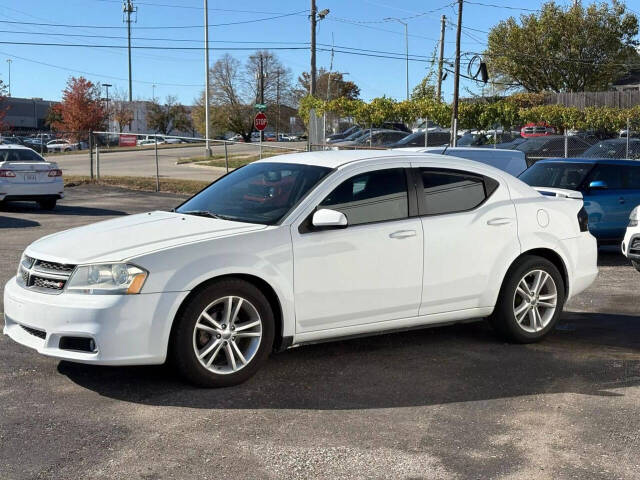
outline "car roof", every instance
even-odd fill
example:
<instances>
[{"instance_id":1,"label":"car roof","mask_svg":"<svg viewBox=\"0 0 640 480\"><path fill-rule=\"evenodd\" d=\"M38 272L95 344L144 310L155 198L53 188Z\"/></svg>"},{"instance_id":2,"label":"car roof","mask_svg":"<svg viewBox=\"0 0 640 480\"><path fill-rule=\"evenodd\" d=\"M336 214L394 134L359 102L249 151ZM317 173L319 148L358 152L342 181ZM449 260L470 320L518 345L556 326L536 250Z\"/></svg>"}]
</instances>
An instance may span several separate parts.
<instances>
[{"instance_id":1,"label":"car roof","mask_svg":"<svg viewBox=\"0 0 640 480\"><path fill-rule=\"evenodd\" d=\"M594 158L587 158L573 157L571 158L554 158L542 159L536 162L536 164L541 163L585 163L589 164L604 163L618 165L633 165L640 166L640 161L636 160L624 159Z\"/></svg>"},{"instance_id":2,"label":"car roof","mask_svg":"<svg viewBox=\"0 0 640 480\"><path fill-rule=\"evenodd\" d=\"M33 150L29 147L17 144L0 144L0 149L24 149Z\"/></svg>"}]
</instances>

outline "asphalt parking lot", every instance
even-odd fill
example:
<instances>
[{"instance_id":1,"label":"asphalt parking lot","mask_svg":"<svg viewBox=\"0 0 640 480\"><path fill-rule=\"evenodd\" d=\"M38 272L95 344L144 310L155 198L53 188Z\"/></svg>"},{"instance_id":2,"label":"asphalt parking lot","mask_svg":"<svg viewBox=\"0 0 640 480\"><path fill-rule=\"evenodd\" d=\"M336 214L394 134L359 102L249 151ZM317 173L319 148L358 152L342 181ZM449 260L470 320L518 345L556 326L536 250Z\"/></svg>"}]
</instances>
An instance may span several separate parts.
<instances>
[{"instance_id":1,"label":"asphalt parking lot","mask_svg":"<svg viewBox=\"0 0 640 480\"><path fill-rule=\"evenodd\" d=\"M627 479L640 478L640 276L614 248L600 251L600 276L594 285L569 304L556 331L539 345L510 345L497 340L484 322L437 328L296 348L277 355L248 383L228 389L202 390L184 384L166 367L107 368L78 365L46 358L0 335L0 479L81 478L119 479L384 478ZM67 189L67 196L54 212L44 212L27 203L7 206L0 213L0 281L3 285L14 273L23 248L45 234L125 214L173 207L182 200L178 195L135 192L114 188L82 186Z\"/></svg>"}]
</instances>

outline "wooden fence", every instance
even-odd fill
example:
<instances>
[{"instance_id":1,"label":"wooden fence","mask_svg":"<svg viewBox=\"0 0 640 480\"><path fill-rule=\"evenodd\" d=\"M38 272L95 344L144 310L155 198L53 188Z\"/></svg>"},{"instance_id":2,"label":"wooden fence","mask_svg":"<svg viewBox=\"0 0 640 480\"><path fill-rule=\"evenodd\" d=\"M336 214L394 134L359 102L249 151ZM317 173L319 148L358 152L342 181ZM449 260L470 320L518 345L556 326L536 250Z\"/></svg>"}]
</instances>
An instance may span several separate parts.
<instances>
[{"instance_id":1,"label":"wooden fence","mask_svg":"<svg viewBox=\"0 0 640 480\"><path fill-rule=\"evenodd\" d=\"M640 90L630 90L626 91L583 92L551 93L547 95L547 104L559 104L571 107L583 108L593 106L599 107L603 106L621 108L629 108L640 104Z\"/></svg>"}]
</instances>

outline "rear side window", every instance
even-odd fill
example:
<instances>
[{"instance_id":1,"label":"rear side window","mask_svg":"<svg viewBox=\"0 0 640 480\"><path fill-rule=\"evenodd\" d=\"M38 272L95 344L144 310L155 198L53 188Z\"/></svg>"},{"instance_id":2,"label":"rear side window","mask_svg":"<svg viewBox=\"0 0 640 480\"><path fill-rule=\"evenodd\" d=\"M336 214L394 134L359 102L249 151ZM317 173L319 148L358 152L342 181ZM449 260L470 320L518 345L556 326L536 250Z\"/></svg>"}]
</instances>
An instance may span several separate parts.
<instances>
[{"instance_id":1,"label":"rear side window","mask_svg":"<svg viewBox=\"0 0 640 480\"><path fill-rule=\"evenodd\" d=\"M27 148L21 149L10 149L6 148L4 149L0 149L0 162L16 162L39 161L43 161L45 160L32 150Z\"/></svg>"},{"instance_id":2,"label":"rear side window","mask_svg":"<svg viewBox=\"0 0 640 480\"><path fill-rule=\"evenodd\" d=\"M625 166L621 167L623 180L624 180L624 188L636 190L640 190L640 166Z\"/></svg>"},{"instance_id":3,"label":"rear side window","mask_svg":"<svg viewBox=\"0 0 640 480\"><path fill-rule=\"evenodd\" d=\"M334 189L320 204L318 208L327 208L340 211L346 215L349 225L356 225L368 223L401 219L408 217L408 203L406 177L404 169L398 168L372 171L357 175L347 180Z\"/></svg>"},{"instance_id":4,"label":"rear side window","mask_svg":"<svg viewBox=\"0 0 640 480\"><path fill-rule=\"evenodd\" d=\"M482 204L498 187L498 182L489 178L468 172L454 170L425 168L420 170L423 187L423 198L422 215L436 215L460 212L471 210Z\"/></svg>"}]
</instances>

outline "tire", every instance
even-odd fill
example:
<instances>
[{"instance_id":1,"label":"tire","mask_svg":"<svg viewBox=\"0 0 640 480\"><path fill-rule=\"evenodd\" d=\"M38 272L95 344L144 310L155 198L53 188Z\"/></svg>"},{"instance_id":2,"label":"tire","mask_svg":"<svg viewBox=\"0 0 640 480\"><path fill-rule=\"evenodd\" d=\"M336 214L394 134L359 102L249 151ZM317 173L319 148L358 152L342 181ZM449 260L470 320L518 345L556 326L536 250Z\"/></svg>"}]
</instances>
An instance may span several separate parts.
<instances>
[{"instance_id":1,"label":"tire","mask_svg":"<svg viewBox=\"0 0 640 480\"><path fill-rule=\"evenodd\" d=\"M273 347L275 328L275 320L270 304L262 292L252 284L239 279L226 279L212 283L189 299L176 320L170 346L171 359L180 374L188 381L202 387L226 387L239 384L252 377L266 360ZM238 307L239 299L243 299L236 317L235 311ZM229 297L232 303L229 310ZM226 311L232 312L228 317ZM205 311L209 318L203 315Z\"/></svg>"},{"instance_id":2,"label":"tire","mask_svg":"<svg viewBox=\"0 0 640 480\"><path fill-rule=\"evenodd\" d=\"M636 270L640 272L640 262L633 260L631 260L631 262L633 266Z\"/></svg>"},{"instance_id":3,"label":"tire","mask_svg":"<svg viewBox=\"0 0 640 480\"><path fill-rule=\"evenodd\" d=\"M520 258L510 267L503 282L494 311L489 318L489 322L500 335L507 340L516 343L532 343L540 340L553 330L561 314L565 299L565 289L564 282L560 273L554 264L545 258L527 255ZM539 275L541 286L537 293L534 289ZM525 282L529 292L525 292L522 282Z\"/></svg>"},{"instance_id":4,"label":"tire","mask_svg":"<svg viewBox=\"0 0 640 480\"><path fill-rule=\"evenodd\" d=\"M57 201L56 199L46 199L44 200L40 200L37 202L40 208L44 210L51 210L55 209Z\"/></svg>"}]
</instances>

